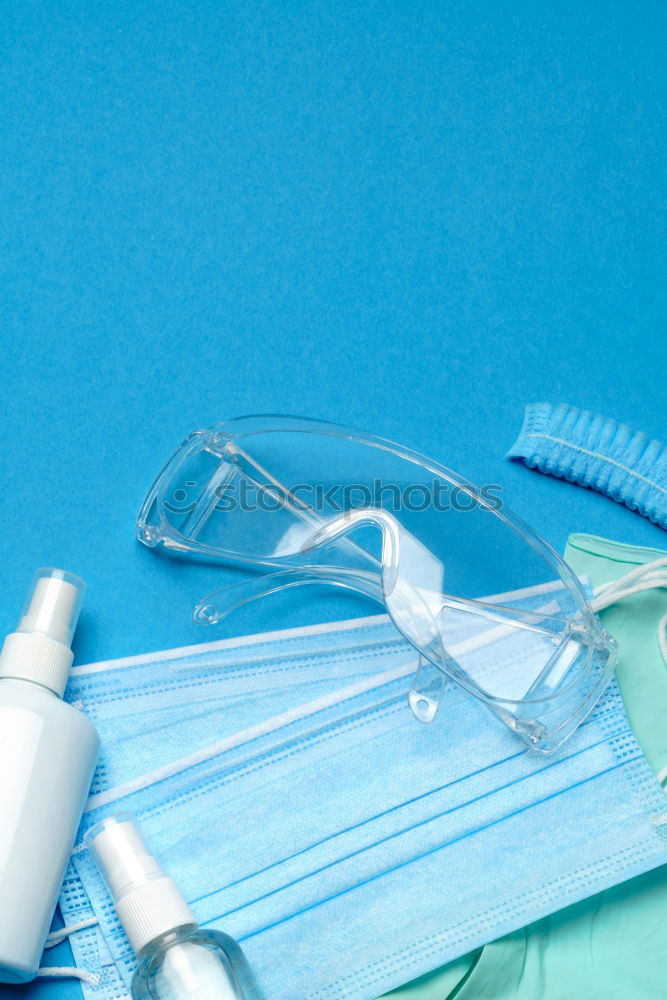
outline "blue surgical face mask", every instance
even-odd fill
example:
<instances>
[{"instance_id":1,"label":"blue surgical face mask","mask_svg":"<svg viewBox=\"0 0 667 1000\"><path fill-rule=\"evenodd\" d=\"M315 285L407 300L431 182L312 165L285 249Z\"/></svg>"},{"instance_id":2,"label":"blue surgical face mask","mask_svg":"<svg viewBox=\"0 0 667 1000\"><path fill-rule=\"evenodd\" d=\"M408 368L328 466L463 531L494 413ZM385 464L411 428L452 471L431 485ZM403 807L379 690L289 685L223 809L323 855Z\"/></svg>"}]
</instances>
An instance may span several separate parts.
<instances>
[{"instance_id":1,"label":"blue surgical face mask","mask_svg":"<svg viewBox=\"0 0 667 1000\"><path fill-rule=\"evenodd\" d=\"M264 1000L368 1000L504 933L667 860L665 798L628 728L615 684L568 745L549 757L530 752L474 699L452 683L435 724L427 728L416 723L405 705L406 684L414 669L414 654L383 620L359 627L317 629L248 645L187 653L176 673L188 677L185 661L197 656L217 713L216 741L208 748L183 724L176 744L155 752L150 769L132 750L143 738L139 719L116 750L113 781L103 780L90 801L81 832L112 811L134 810L164 867L177 882L203 926L221 927L241 942ZM78 844L60 902L67 924L98 918L100 924L72 936L77 964L101 977L89 1000L110 1000L126 992L135 962L91 857ZM497 635L476 638L489 670L502 669L505 656L530 657L530 648L504 647ZM104 714L96 685L104 671L87 670L77 676L79 700L98 705L98 723ZM284 653L286 664L297 651L305 664L301 690L288 670L289 691L270 672ZM147 684L159 686L180 656L145 661ZM257 671L270 685L256 714L246 705L258 691ZM542 592L524 598L528 607L543 607L561 595ZM176 684L170 695L186 709L189 695ZM108 677L142 666L117 664ZM146 699L145 723L150 721L150 697ZM473 635L457 637L470 648Z\"/></svg>"},{"instance_id":2,"label":"blue surgical face mask","mask_svg":"<svg viewBox=\"0 0 667 1000\"><path fill-rule=\"evenodd\" d=\"M102 749L92 788L93 795L182 757L186 750L207 745L297 705L311 701L339 688L342 681L365 677L376 668L381 671L418 657L385 615L345 623L276 632L111 661L74 667L66 696L94 722L100 734ZM568 593L553 583L506 596L514 602L517 593L526 610L540 609L553 614L567 611ZM462 642L480 632L478 623L458 621L451 643ZM512 636L502 647L495 647L510 664L513 651ZM335 664L330 667L327 655L335 652Z\"/></svg>"},{"instance_id":3,"label":"blue surgical face mask","mask_svg":"<svg viewBox=\"0 0 667 1000\"><path fill-rule=\"evenodd\" d=\"M100 760L91 791L95 794L182 757L187 750L203 746L250 727L297 704L321 697L344 681L364 677L375 662L380 671L405 660L413 652L385 617L374 617L350 630L344 623L336 628L314 628L220 642L103 663L74 667L66 698L80 707L99 729L102 746ZM333 644L336 651L335 674L326 667L326 654Z\"/></svg>"}]
</instances>

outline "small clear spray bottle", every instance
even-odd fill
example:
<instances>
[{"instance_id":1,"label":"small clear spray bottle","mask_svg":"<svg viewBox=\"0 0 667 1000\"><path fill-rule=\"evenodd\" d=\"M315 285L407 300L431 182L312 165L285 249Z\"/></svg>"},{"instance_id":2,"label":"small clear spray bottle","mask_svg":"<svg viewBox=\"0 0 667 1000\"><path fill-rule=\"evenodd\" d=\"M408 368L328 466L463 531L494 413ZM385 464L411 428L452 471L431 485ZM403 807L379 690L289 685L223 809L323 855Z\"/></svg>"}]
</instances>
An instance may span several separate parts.
<instances>
[{"instance_id":1,"label":"small clear spray bottle","mask_svg":"<svg viewBox=\"0 0 667 1000\"><path fill-rule=\"evenodd\" d=\"M173 880L166 875L147 849L131 814L120 814L97 823L86 835L85 842L96 862L114 901L116 912L139 961L131 986L133 1000L244 1000L244 993L229 954L240 951L233 939L219 931L200 929L194 916Z\"/></svg>"}]
</instances>

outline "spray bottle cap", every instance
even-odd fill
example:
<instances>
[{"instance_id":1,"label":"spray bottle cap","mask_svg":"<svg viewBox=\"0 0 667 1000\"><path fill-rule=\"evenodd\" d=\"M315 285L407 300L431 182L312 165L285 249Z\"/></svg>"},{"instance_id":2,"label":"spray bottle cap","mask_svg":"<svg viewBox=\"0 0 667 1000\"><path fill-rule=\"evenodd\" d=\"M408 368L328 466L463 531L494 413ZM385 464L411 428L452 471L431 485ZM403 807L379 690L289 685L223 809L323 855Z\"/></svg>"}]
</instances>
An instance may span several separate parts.
<instances>
[{"instance_id":1,"label":"spray bottle cap","mask_svg":"<svg viewBox=\"0 0 667 1000\"><path fill-rule=\"evenodd\" d=\"M147 944L165 933L184 926L196 926L196 919L172 879L165 874L156 859L149 853L132 814L122 813L103 820L89 830L84 839L102 875L114 902L116 911L134 951L138 954Z\"/></svg>"},{"instance_id":2,"label":"spray bottle cap","mask_svg":"<svg viewBox=\"0 0 667 1000\"><path fill-rule=\"evenodd\" d=\"M43 568L36 572L16 630L6 638L0 657L0 676L27 680L40 684L61 697L66 685L73 657L71 644L83 601L85 583L78 577L61 569Z\"/></svg>"}]
</instances>

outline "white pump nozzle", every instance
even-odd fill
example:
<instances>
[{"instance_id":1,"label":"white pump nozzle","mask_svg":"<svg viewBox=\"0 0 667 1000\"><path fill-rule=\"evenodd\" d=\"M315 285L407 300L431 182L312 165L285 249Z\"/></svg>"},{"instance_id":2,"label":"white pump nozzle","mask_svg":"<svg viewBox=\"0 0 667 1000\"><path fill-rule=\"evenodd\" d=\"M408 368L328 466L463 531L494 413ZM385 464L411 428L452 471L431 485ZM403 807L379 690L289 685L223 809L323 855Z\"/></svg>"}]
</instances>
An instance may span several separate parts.
<instances>
[{"instance_id":1,"label":"white pump nozzle","mask_svg":"<svg viewBox=\"0 0 667 1000\"><path fill-rule=\"evenodd\" d=\"M190 925L196 926L196 920L173 880L166 875L156 859L148 852L132 814L121 814L104 819L88 831L84 839L109 889L119 918L136 953L159 936L178 927Z\"/></svg>"},{"instance_id":2,"label":"white pump nozzle","mask_svg":"<svg viewBox=\"0 0 667 1000\"><path fill-rule=\"evenodd\" d=\"M85 583L75 575L59 569L47 568L36 572L16 631L6 637L0 656L0 677L29 681L47 688L60 697L64 694L73 658L71 643L83 602Z\"/></svg>"},{"instance_id":3,"label":"white pump nozzle","mask_svg":"<svg viewBox=\"0 0 667 1000\"><path fill-rule=\"evenodd\" d=\"M24 633L39 633L70 646L82 606L86 583L75 575L59 569L47 568L37 570L16 631Z\"/></svg>"},{"instance_id":4,"label":"white pump nozzle","mask_svg":"<svg viewBox=\"0 0 667 1000\"><path fill-rule=\"evenodd\" d=\"M106 883L115 903L139 884L153 879L163 877L164 873L156 859L150 855L131 814L121 814L106 819L95 825L85 836L85 841Z\"/></svg>"}]
</instances>

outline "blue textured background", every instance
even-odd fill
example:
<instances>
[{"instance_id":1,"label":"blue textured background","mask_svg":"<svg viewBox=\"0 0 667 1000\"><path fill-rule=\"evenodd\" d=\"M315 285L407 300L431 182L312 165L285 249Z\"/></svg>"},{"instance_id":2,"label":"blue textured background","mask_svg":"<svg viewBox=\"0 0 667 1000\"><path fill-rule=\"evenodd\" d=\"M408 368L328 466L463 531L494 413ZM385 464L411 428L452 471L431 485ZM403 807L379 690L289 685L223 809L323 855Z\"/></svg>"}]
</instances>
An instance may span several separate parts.
<instances>
[{"instance_id":1,"label":"blue textured background","mask_svg":"<svg viewBox=\"0 0 667 1000\"><path fill-rule=\"evenodd\" d=\"M217 582L215 570L162 560L133 542L133 518L161 463L191 429L244 413L277 411L319 416L374 430L436 456L479 482L502 482L509 504L560 549L574 528L664 547L665 533L611 501L504 461L528 400L564 401L614 416L665 440L667 343L664 331L665 4L660 2L379 3L127 3L9 2L0 9L1 148L0 333L2 340L2 543L0 631L11 631L35 567L59 564L85 577L90 587L76 651L80 662L209 639L188 620L193 602ZM24 989L0 988L1 997L77 998L78 984L40 983ZM54 966L70 960L64 946L48 957Z\"/></svg>"}]
</instances>

